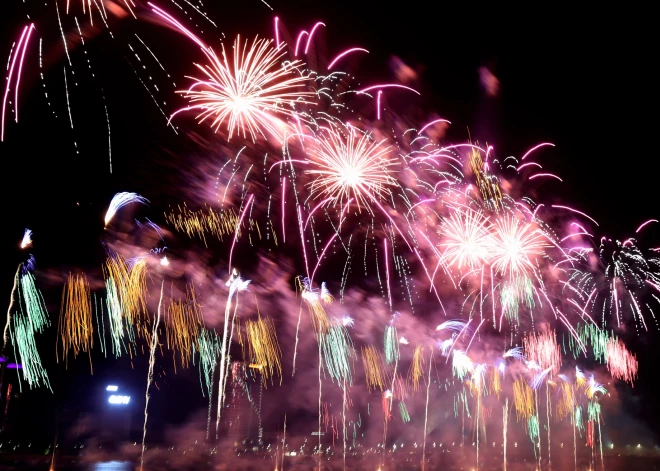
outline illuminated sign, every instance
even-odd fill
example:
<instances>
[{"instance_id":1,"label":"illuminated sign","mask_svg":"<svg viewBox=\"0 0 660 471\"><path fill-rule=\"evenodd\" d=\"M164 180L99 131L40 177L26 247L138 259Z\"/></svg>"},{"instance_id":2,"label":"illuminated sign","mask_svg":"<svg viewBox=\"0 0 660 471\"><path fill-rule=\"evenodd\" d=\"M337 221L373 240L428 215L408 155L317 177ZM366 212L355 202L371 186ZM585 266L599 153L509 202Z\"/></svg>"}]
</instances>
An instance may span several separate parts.
<instances>
[{"instance_id":1,"label":"illuminated sign","mask_svg":"<svg viewBox=\"0 0 660 471\"><path fill-rule=\"evenodd\" d=\"M130 396L112 395L111 395L107 401L111 404L122 405L126 405L128 404L130 400Z\"/></svg>"},{"instance_id":2,"label":"illuminated sign","mask_svg":"<svg viewBox=\"0 0 660 471\"><path fill-rule=\"evenodd\" d=\"M118 386L114 385L109 385L106 387L106 391L114 392L118 391Z\"/></svg>"}]
</instances>

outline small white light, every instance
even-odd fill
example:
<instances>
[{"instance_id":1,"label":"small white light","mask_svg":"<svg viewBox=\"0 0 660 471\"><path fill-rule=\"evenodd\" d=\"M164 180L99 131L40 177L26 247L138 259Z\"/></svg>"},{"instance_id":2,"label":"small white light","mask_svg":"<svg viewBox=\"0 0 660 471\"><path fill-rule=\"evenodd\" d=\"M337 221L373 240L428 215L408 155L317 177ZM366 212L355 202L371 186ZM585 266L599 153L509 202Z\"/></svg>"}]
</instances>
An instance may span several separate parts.
<instances>
[{"instance_id":1,"label":"small white light","mask_svg":"<svg viewBox=\"0 0 660 471\"><path fill-rule=\"evenodd\" d=\"M113 392L119 391L118 390L118 386L114 385L109 385L106 387L106 391Z\"/></svg>"},{"instance_id":2,"label":"small white light","mask_svg":"<svg viewBox=\"0 0 660 471\"><path fill-rule=\"evenodd\" d=\"M122 405L126 405L128 404L130 400L130 396L112 395L111 395L107 401L111 404Z\"/></svg>"}]
</instances>

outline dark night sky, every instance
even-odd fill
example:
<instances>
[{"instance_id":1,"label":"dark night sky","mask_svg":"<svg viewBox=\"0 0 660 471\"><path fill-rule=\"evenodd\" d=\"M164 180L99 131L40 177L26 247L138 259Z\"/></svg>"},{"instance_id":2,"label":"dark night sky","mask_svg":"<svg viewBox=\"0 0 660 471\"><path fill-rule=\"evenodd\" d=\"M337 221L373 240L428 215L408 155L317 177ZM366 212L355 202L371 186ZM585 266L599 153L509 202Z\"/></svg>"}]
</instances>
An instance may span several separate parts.
<instances>
[{"instance_id":1,"label":"dark night sky","mask_svg":"<svg viewBox=\"0 0 660 471\"><path fill-rule=\"evenodd\" d=\"M541 158L546 170L561 175L565 183L546 182L541 190L541 200L570 203L590 213L601 225L601 233L621 238L629 236L642 221L658 216L655 131L658 94L655 75L650 73L658 50L649 12L564 8L481 9L472 4L400 3L395 7L376 1L292 2L269 0L284 24L292 32L311 27L319 19L328 25L321 33L331 53L349 46L362 46L372 52L361 61L357 74L364 85L392 75L387 64L393 54L419 72L423 99L417 103L423 117L433 111L453 122L449 136L456 141L467 139L468 127L473 133L482 108L477 69L488 64L501 82L501 95L488 127L495 137L498 156L519 155L538 142L549 141L557 145ZM92 81L78 50L74 52L79 84L71 104L76 131L70 132L62 85L62 56L46 66L57 120L45 103L38 75L36 42L32 45L21 89L21 123L9 125L5 143L0 143L3 166L1 188L4 211L2 236L3 258L0 286L7 300L15 267L23 255L15 249L25 227L35 230L35 255L41 266L67 268L86 264L102 255L98 242L102 213L114 192L126 190L148 193L153 178L165 179L194 145L184 137L175 138L128 64L130 56L125 39L137 31L165 63L179 86L190 62L190 49L177 34L151 23L128 20L113 27L118 39L112 40L104 33L86 42L96 77ZM271 37L273 12L257 0L227 6L224 2L207 1L210 15L230 38L237 32ZM651 344L657 332L639 341L640 379L626 406L635 417L642 414L657 429L658 406L653 404L660 391L653 365L660 357ZM3 10L0 33L0 55L4 56L25 19L25 9L19 0L6 0L13 5ZM48 26L41 26L45 17L35 18L45 36L44 49L55 51L61 43L51 12ZM107 133L100 88L103 88L110 113L114 175L108 176ZM81 372L70 386L71 398L112 369L106 364L93 380ZM204 37L210 44L219 33L205 27ZM660 246L657 227L645 235ZM56 312L59 292L49 293ZM159 195L150 193L151 199L158 202ZM81 154L75 154L74 138ZM175 380L170 394L176 396Z\"/></svg>"}]
</instances>

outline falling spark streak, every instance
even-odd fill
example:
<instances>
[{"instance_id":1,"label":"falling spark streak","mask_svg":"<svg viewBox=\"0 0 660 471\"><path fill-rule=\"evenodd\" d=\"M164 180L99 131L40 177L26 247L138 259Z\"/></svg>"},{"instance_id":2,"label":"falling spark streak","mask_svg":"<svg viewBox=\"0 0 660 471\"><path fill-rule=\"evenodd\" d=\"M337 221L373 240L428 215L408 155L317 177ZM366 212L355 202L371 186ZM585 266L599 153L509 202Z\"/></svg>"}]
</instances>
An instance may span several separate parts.
<instances>
[{"instance_id":1,"label":"falling spark streak","mask_svg":"<svg viewBox=\"0 0 660 471\"><path fill-rule=\"evenodd\" d=\"M563 182L563 180L559 177L556 175L549 173L541 173L532 175L531 176L527 178L530 180L541 177L549 177L554 178L560 181L561 182Z\"/></svg>"},{"instance_id":2,"label":"falling spark streak","mask_svg":"<svg viewBox=\"0 0 660 471\"><path fill-rule=\"evenodd\" d=\"M308 35L308 32L304 30L300 32L296 41L295 51L294 52L294 56L298 57L298 52L301 39L302 39L303 35Z\"/></svg>"},{"instance_id":3,"label":"falling spark streak","mask_svg":"<svg viewBox=\"0 0 660 471\"><path fill-rule=\"evenodd\" d=\"M169 14L163 10L157 7L150 2L147 3L152 7L152 9L156 14L164 19L171 24L177 29L187 36L201 48L205 52L209 50L208 46L205 45L197 36L192 33L173 17Z\"/></svg>"},{"instance_id":4,"label":"falling spark streak","mask_svg":"<svg viewBox=\"0 0 660 471\"><path fill-rule=\"evenodd\" d=\"M478 325L473 334L471 339L466 348L465 353L467 354L472 342L477 334L481 326L482 326L486 319L482 319L481 323Z\"/></svg>"},{"instance_id":5,"label":"falling spark streak","mask_svg":"<svg viewBox=\"0 0 660 471\"><path fill-rule=\"evenodd\" d=\"M321 253L319 257L316 265L312 273L310 280L310 284L312 283L316 272L322 260L325 253L334 239L340 234L337 230L332 236L329 240ZM340 221L339 225L340 227L343 220L342 218L344 213L348 208L353 199L352 198L347 201L339 216Z\"/></svg>"},{"instance_id":6,"label":"falling spark streak","mask_svg":"<svg viewBox=\"0 0 660 471\"><path fill-rule=\"evenodd\" d=\"M150 357L147 381L147 385L145 393L145 401L144 420L142 444L142 448L140 464L140 471L143 471L144 463L144 455L146 448L145 440L146 439L148 412L148 407L150 396L149 391L153 378L153 374L155 359L155 351L158 344L158 327L160 323L164 288L164 278L161 284L161 289L156 320L153 327L151 338Z\"/></svg>"},{"instance_id":7,"label":"falling spark streak","mask_svg":"<svg viewBox=\"0 0 660 471\"><path fill-rule=\"evenodd\" d=\"M413 92L417 94L418 95L422 95L418 91L410 87L398 84L381 84L377 85L374 85L363 89L358 91L357 93L360 94L368 94L366 93L372 90L386 88L400 88L408 90Z\"/></svg>"},{"instance_id":8,"label":"falling spark streak","mask_svg":"<svg viewBox=\"0 0 660 471\"><path fill-rule=\"evenodd\" d=\"M387 288L390 311L392 310L392 300L390 286L389 266L388 261L388 253L387 238L383 238L384 246L385 266L386 276Z\"/></svg>"},{"instance_id":9,"label":"falling spark streak","mask_svg":"<svg viewBox=\"0 0 660 471\"><path fill-rule=\"evenodd\" d=\"M600 226L599 225L593 218L586 214L582 212L572 208L566 206L560 205L552 205L553 208L565 209L566 210L582 215L596 224L596 226Z\"/></svg>"},{"instance_id":10,"label":"falling spark streak","mask_svg":"<svg viewBox=\"0 0 660 471\"><path fill-rule=\"evenodd\" d=\"M635 233L639 233L645 226L651 223L658 223L659 221L655 219L651 219L643 223L636 229Z\"/></svg>"},{"instance_id":11,"label":"falling spark streak","mask_svg":"<svg viewBox=\"0 0 660 471\"><path fill-rule=\"evenodd\" d=\"M5 118L6 112L6 102L10 91L11 79L12 79L17 56L25 38L28 28L26 25L24 28L17 46L13 53L10 70L7 80L7 84L5 92L3 99L3 103L1 120L0 133L0 141L4 141Z\"/></svg>"},{"instance_id":12,"label":"falling spark streak","mask_svg":"<svg viewBox=\"0 0 660 471\"><path fill-rule=\"evenodd\" d=\"M111 136L111 132L109 116L104 94L103 97L104 107L106 119L108 130L108 147L109 165L109 169L111 175L112 173L112 159Z\"/></svg>"},{"instance_id":13,"label":"falling spark streak","mask_svg":"<svg viewBox=\"0 0 660 471\"><path fill-rule=\"evenodd\" d=\"M381 111L380 113L381 106L381 102L382 90L379 90L377 96L377 120L380 120L381 118Z\"/></svg>"},{"instance_id":14,"label":"falling spark streak","mask_svg":"<svg viewBox=\"0 0 660 471\"><path fill-rule=\"evenodd\" d=\"M427 431L428 423L428 409L430 392L431 378L431 368L433 361L433 356L434 352L431 347L431 354L429 360L428 381L427 385L426 400L425 410L424 433L424 438L422 456L422 471L425 471L426 467L426 461L425 456Z\"/></svg>"},{"instance_id":15,"label":"falling spark streak","mask_svg":"<svg viewBox=\"0 0 660 471\"><path fill-rule=\"evenodd\" d=\"M551 143L542 143L532 148L525 153L521 159L521 161L525 159L525 158L536 150L542 147L547 146L555 147L555 145Z\"/></svg>"},{"instance_id":16,"label":"falling spark streak","mask_svg":"<svg viewBox=\"0 0 660 471\"><path fill-rule=\"evenodd\" d=\"M311 31L308 35L308 37L304 53L307 54L311 43L312 38L316 30L319 26L326 26L325 24L321 22L317 22L313 27Z\"/></svg>"},{"instance_id":17,"label":"falling spark streak","mask_svg":"<svg viewBox=\"0 0 660 471\"><path fill-rule=\"evenodd\" d=\"M21 76L25 54L34 25L30 24L28 28L27 35L22 49L20 62L17 74L15 86L15 101L14 105L15 109L15 122L18 123L18 111L19 113L18 98L19 88Z\"/></svg>"},{"instance_id":18,"label":"falling spark streak","mask_svg":"<svg viewBox=\"0 0 660 471\"><path fill-rule=\"evenodd\" d=\"M307 277L309 277L309 268L305 244L304 232L302 224L302 220L301 209L299 205L297 207L299 227L300 232L300 236L303 253L304 258ZM295 366L294 368L295 371ZM295 361L294 364L295 365Z\"/></svg>"},{"instance_id":19,"label":"falling spark streak","mask_svg":"<svg viewBox=\"0 0 660 471\"><path fill-rule=\"evenodd\" d=\"M276 44L276 47L280 47L279 29L278 27L279 19L280 18L276 17L274 19L274 28Z\"/></svg>"},{"instance_id":20,"label":"falling spark streak","mask_svg":"<svg viewBox=\"0 0 660 471\"><path fill-rule=\"evenodd\" d=\"M2 354L4 355L6 348L8 338L8 334L10 327L11 311L13 307L15 300L14 295L19 284L19 275L22 267L22 263L18 265L17 270L15 274L13 287L11 291L10 297L10 301L7 313L6 323L3 334L3 345Z\"/></svg>"},{"instance_id":21,"label":"falling spark streak","mask_svg":"<svg viewBox=\"0 0 660 471\"><path fill-rule=\"evenodd\" d=\"M286 243L286 237L285 214L285 209L286 181L286 177L283 177L282 189L281 208L282 216L281 214L282 230L283 238L283 242Z\"/></svg>"},{"instance_id":22,"label":"falling spark streak","mask_svg":"<svg viewBox=\"0 0 660 471\"><path fill-rule=\"evenodd\" d=\"M241 225L244 217L253 199L254 195L255 194L251 194L248 199L246 204L242 212L239 217L238 224L237 223L229 255L229 263L228 265L229 273L231 273L232 267L232 259L234 247L236 243Z\"/></svg>"},{"instance_id":23,"label":"falling spark streak","mask_svg":"<svg viewBox=\"0 0 660 471\"><path fill-rule=\"evenodd\" d=\"M433 125L438 123L443 122L449 124L451 124L451 122L445 119L437 119L435 120L430 122L423 126L417 134L420 135L428 128Z\"/></svg>"},{"instance_id":24,"label":"falling spark streak","mask_svg":"<svg viewBox=\"0 0 660 471\"><path fill-rule=\"evenodd\" d=\"M353 48L351 48L341 53L332 60L328 66L328 70L331 70L334 65L342 58L347 55L353 52L359 51L367 53L369 53L369 51L365 49L357 47Z\"/></svg>"}]
</instances>

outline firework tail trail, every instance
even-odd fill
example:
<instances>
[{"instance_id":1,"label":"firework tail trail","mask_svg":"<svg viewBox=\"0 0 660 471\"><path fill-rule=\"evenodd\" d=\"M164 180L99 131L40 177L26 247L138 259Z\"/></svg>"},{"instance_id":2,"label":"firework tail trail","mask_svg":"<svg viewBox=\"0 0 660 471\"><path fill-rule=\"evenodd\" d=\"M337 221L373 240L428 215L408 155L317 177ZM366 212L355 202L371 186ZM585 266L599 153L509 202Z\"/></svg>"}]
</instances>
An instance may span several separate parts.
<instances>
[{"instance_id":1,"label":"firework tail trail","mask_svg":"<svg viewBox=\"0 0 660 471\"><path fill-rule=\"evenodd\" d=\"M604 471L603 447L602 440L601 421L600 412L600 408L598 414L597 418L598 424L599 439L601 463L601 467Z\"/></svg>"},{"instance_id":2,"label":"firework tail trail","mask_svg":"<svg viewBox=\"0 0 660 471\"><path fill-rule=\"evenodd\" d=\"M285 205L286 201L285 197L286 193L285 194L286 188L286 177L283 177L282 188L282 195L281 210L282 214L281 217L282 227L283 243L286 243L285 216Z\"/></svg>"},{"instance_id":3,"label":"firework tail trail","mask_svg":"<svg viewBox=\"0 0 660 471\"><path fill-rule=\"evenodd\" d=\"M297 348L299 339L299 329L301 321L302 313L302 298L301 301L298 320L296 329L296 333L294 349L293 363L292 372L292 378L295 374L296 368L295 368L297 352Z\"/></svg>"},{"instance_id":4,"label":"firework tail trail","mask_svg":"<svg viewBox=\"0 0 660 471\"><path fill-rule=\"evenodd\" d=\"M477 390L477 396L476 419L476 467L479 468L479 423L481 404L481 390ZM481 388L481 384L479 387Z\"/></svg>"},{"instance_id":5,"label":"firework tail trail","mask_svg":"<svg viewBox=\"0 0 660 471\"><path fill-rule=\"evenodd\" d=\"M228 319L230 312L231 300L237 286L237 281L233 280L230 286L225 310L223 332L223 340L221 346L221 360L219 370L219 384L216 426L216 441L219 436L219 425L220 423L222 403L224 402L224 392L223 387L225 383L224 380L226 356L226 347L228 331Z\"/></svg>"},{"instance_id":6,"label":"firework tail trail","mask_svg":"<svg viewBox=\"0 0 660 471\"><path fill-rule=\"evenodd\" d=\"M346 393L346 381L344 380L342 385L343 393L342 415L343 433L343 470L346 471L346 398L347 400Z\"/></svg>"},{"instance_id":7,"label":"firework tail trail","mask_svg":"<svg viewBox=\"0 0 660 471\"><path fill-rule=\"evenodd\" d=\"M282 451L281 471L284 471L284 458L285 454L286 438L286 414L285 412L284 421L283 431L282 450Z\"/></svg>"},{"instance_id":8,"label":"firework tail trail","mask_svg":"<svg viewBox=\"0 0 660 471\"><path fill-rule=\"evenodd\" d=\"M22 266L22 262L18 266L14 279L13 287L10 296L10 301L9 306L7 312L7 319L3 334L3 345L1 354L4 358L8 338L9 326L10 328L11 311L14 305L15 299L14 297L19 280L19 274ZM4 376L6 369L6 363L3 363L0 367L1 372L0 375L0 389L4 382ZM6 411L5 412L0 429L4 428L5 419ZM6 401L6 407L8 407L9 401L9 394Z\"/></svg>"},{"instance_id":9,"label":"firework tail trail","mask_svg":"<svg viewBox=\"0 0 660 471\"><path fill-rule=\"evenodd\" d=\"M508 398L506 398L504 407L503 408L503 471L506 471L507 465L506 455L507 451L507 439L508 417Z\"/></svg>"},{"instance_id":10,"label":"firework tail trail","mask_svg":"<svg viewBox=\"0 0 660 471\"><path fill-rule=\"evenodd\" d=\"M577 407L575 403L572 404L573 411L572 409L573 417L573 427L574 449L574 469L577 470L577 452L576 431L577 427L576 418Z\"/></svg>"},{"instance_id":11,"label":"firework tail trail","mask_svg":"<svg viewBox=\"0 0 660 471\"><path fill-rule=\"evenodd\" d=\"M229 337L229 340L227 348L227 353L229 353L231 346L234 331L236 314L238 307L238 298L234 308L231 324L231 329ZM230 363L230 358L228 358L225 368L224 375L224 381L222 387L222 391L225 391L226 385L229 369ZM224 406L224 396L223 394L222 403Z\"/></svg>"},{"instance_id":12,"label":"firework tail trail","mask_svg":"<svg viewBox=\"0 0 660 471\"><path fill-rule=\"evenodd\" d=\"M56 430L54 438L52 455L51 458L51 463L49 469L49 471L55 471L55 464L56 448L59 432L59 420L57 420L57 415L56 418Z\"/></svg>"},{"instance_id":13,"label":"firework tail trail","mask_svg":"<svg viewBox=\"0 0 660 471\"><path fill-rule=\"evenodd\" d=\"M14 296L18 283L19 275L22 264L23 263L19 264L14 278L14 282L12 290L10 296L10 301L9 306L7 312L7 319L3 334L3 346L2 350L3 356L6 348L8 337L8 333L10 325L11 310L14 304Z\"/></svg>"},{"instance_id":14,"label":"firework tail trail","mask_svg":"<svg viewBox=\"0 0 660 471\"><path fill-rule=\"evenodd\" d=\"M146 390L145 393L146 404L145 402L144 420L141 457L140 462L140 471L143 471L147 422L148 416L149 392L150 386L153 380L153 371L154 367L155 351L158 341L158 329L161 317L161 313L164 285L164 278L161 284L161 289L156 321L153 328L150 351L150 358Z\"/></svg>"},{"instance_id":15,"label":"firework tail trail","mask_svg":"<svg viewBox=\"0 0 660 471\"><path fill-rule=\"evenodd\" d=\"M388 257L388 253L387 238L383 238L384 246L385 266L387 286L389 306L390 308L390 312L392 309L392 302L390 286L389 271Z\"/></svg>"},{"instance_id":16,"label":"firework tail trail","mask_svg":"<svg viewBox=\"0 0 660 471\"><path fill-rule=\"evenodd\" d=\"M322 361L321 338L321 332L318 335L318 344L319 348L318 352L319 364L318 372L319 388L318 413L318 435L319 439L318 460L318 471L321 471L322 450L321 445L321 422L322 388L322 379L321 375L322 369Z\"/></svg>"},{"instance_id":17,"label":"firework tail trail","mask_svg":"<svg viewBox=\"0 0 660 471\"><path fill-rule=\"evenodd\" d=\"M537 435L537 441L535 444L535 454L538 453L538 469L542 469L541 461L542 461L541 437L540 430ZM536 389L534 392L535 408L536 424L540 429L538 398L538 392Z\"/></svg>"},{"instance_id":18,"label":"firework tail trail","mask_svg":"<svg viewBox=\"0 0 660 471\"><path fill-rule=\"evenodd\" d=\"M551 432L550 425L551 427L550 420L550 406L549 385L546 379L546 412L547 416L548 436L548 466L551 470Z\"/></svg>"},{"instance_id":19,"label":"firework tail trail","mask_svg":"<svg viewBox=\"0 0 660 471\"><path fill-rule=\"evenodd\" d=\"M426 401L425 411L424 432L424 437L422 455L422 471L425 471L426 467L425 468L426 461L425 457L426 441L427 434L428 416L428 408L430 391L431 375L431 367L433 359L433 349L431 346L431 354L429 360L429 367L427 388Z\"/></svg>"},{"instance_id":20,"label":"firework tail trail","mask_svg":"<svg viewBox=\"0 0 660 471\"><path fill-rule=\"evenodd\" d=\"M243 211L239 218L239 220L236 227L235 232L230 251L228 268L230 273L232 268L231 264L233 253L234 248L238 237L238 235L242 221L253 199L254 195L250 195Z\"/></svg>"}]
</instances>

